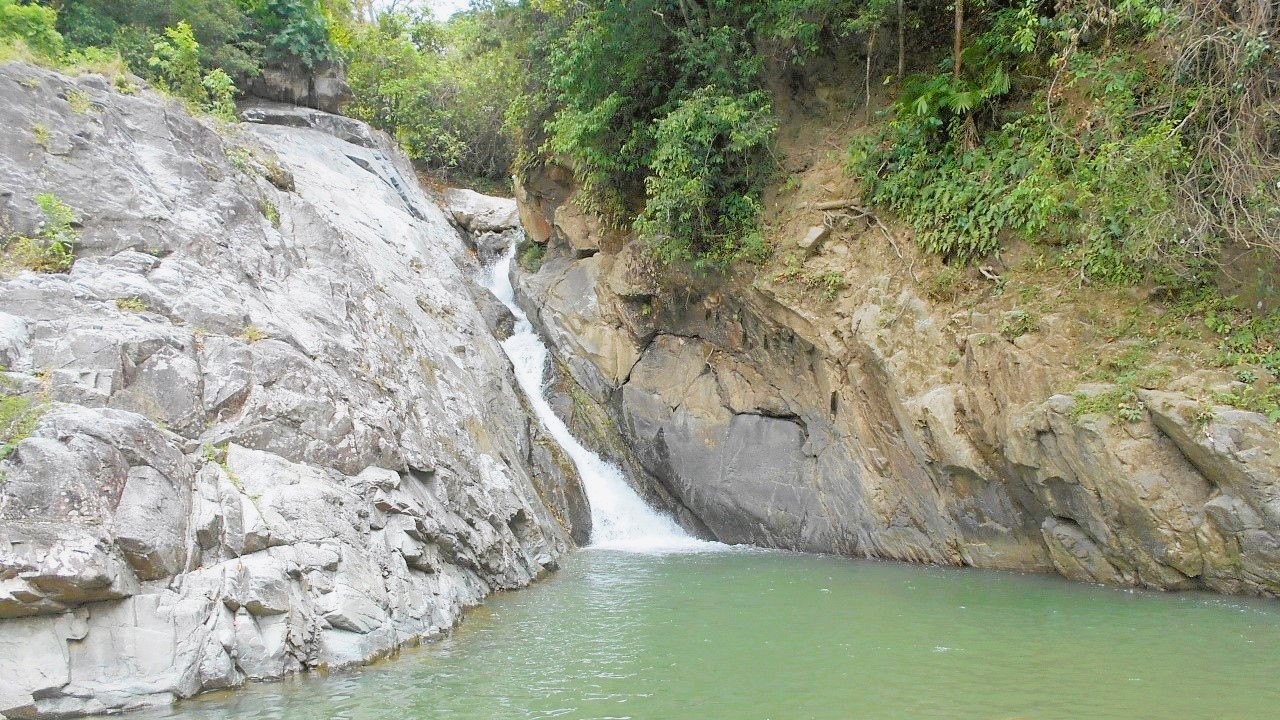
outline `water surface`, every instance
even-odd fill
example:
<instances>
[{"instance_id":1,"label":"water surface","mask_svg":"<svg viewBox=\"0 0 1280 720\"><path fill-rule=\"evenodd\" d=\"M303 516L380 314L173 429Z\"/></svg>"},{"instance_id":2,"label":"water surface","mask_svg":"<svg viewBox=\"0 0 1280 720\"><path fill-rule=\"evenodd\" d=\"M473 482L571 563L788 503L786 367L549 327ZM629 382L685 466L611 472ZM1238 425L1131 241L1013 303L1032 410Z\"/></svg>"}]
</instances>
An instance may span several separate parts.
<instances>
[{"instance_id":1,"label":"water surface","mask_svg":"<svg viewBox=\"0 0 1280 720\"><path fill-rule=\"evenodd\" d=\"M587 549L567 559L562 572L528 589L492 597L444 641L403 652L397 659L357 671L302 678L189 701L146 718L325 720L488 720L538 718L667 720L681 718L712 720L963 720L1062 719L1258 720L1280 716L1280 603L1198 595L1154 594L1072 584L1056 578L882 563L761 551L658 555Z\"/></svg>"}]
</instances>

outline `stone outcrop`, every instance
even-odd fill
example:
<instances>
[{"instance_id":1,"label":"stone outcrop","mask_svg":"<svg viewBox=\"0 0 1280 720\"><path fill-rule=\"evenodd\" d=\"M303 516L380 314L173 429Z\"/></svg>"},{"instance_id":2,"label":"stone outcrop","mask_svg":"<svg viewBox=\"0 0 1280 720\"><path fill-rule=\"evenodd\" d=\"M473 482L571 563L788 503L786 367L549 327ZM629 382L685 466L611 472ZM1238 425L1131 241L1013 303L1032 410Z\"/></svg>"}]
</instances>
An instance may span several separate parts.
<instances>
[{"instance_id":1,"label":"stone outcrop","mask_svg":"<svg viewBox=\"0 0 1280 720\"><path fill-rule=\"evenodd\" d=\"M449 189L444 194L445 206L456 222L464 229L475 234L494 232L503 232L518 226L518 213L515 200L486 196L469 189Z\"/></svg>"},{"instance_id":2,"label":"stone outcrop","mask_svg":"<svg viewBox=\"0 0 1280 720\"><path fill-rule=\"evenodd\" d=\"M478 308L496 303L470 281L477 264L448 218L419 188L406 158L382 135L358 123L305 109L264 106L245 115L264 124L215 125L152 93L123 96L98 76L67 77L35 67L0 65L0 217L4 236L35 233L42 219L34 197L51 192L78 215L74 266L65 274L14 273L0 279L0 392L33 408L34 425L0 463L0 714L15 718L67 716L127 709L304 670L362 663L450 629L464 609L495 589L520 587L547 570L586 528L571 525L586 504L572 466L525 412L507 361ZM75 112L66 100L72 91L90 100L87 112Z\"/></svg>"},{"instance_id":3,"label":"stone outcrop","mask_svg":"<svg viewBox=\"0 0 1280 720\"><path fill-rule=\"evenodd\" d=\"M286 103L315 109L329 113L338 113L354 98L341 66L333 63L321 63L309 70L296 62L287 64L268 64L259 75L245 79L239 83L249 96L271 102Z\"/></svg>"},{"instance_id":4,"label":"stone outcrop","mask_svg":"<svg viewBox=\"0 0 1280 720\"><path fill-rule=\"evenodd\" d=\"M823 299L796 296L782 276L763 273L752 280L685 277L659 290L656 271L627 238L598 242L599 231L582 222L560 222L574 189L561 169L530 176L518 191L523 221L547 248L540 264L517 277L519 299L557 354L575 404L588 397L603 420L578 434L630 468L651 499L664 502L691 528L728 542L901 560L1059 573L1078 580L1132 586L1280 595L1280 428L1256 413L1205 405L1180 393L1143 391L1141 416L1133 422L1073 412L1075 397L1061 392L1074 353L1069 318L1042 316L1038 333L1010 332L1011 319L979 308L954 316L923 296L904 258L872 249L885 244L880 229L869 222L840 233L797 220L795 254L816 277L828 269L844 272L842 289Z\"/></svg>"}]
</instances>

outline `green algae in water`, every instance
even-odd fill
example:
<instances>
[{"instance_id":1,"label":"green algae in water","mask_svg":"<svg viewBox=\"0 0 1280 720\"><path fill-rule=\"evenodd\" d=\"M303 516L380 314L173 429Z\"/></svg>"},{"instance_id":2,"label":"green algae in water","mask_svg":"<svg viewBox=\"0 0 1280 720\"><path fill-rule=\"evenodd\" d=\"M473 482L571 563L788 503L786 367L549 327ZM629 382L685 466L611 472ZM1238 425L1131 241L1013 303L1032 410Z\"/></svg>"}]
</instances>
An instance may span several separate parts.
<instances>
[{"instance_id":1,"label":"green algae in water","mask_svg":"<svg viewBox=\"0 0 1280 720\"><path fill-rule=\"evenodd\" d=\"M567 560L562 572L526 590L494 597L445 641L404 652L397 660L354 671L268 684L187 702L144 718L218 719L487 720L536 718L665 720L679 718L711 720L1137 720L1255 720L1280 716L1280 603L1196 594L1160 594L1076 585L1054 578L753 551L657 556L586 550Z\"/></svg>"}]
</instances>

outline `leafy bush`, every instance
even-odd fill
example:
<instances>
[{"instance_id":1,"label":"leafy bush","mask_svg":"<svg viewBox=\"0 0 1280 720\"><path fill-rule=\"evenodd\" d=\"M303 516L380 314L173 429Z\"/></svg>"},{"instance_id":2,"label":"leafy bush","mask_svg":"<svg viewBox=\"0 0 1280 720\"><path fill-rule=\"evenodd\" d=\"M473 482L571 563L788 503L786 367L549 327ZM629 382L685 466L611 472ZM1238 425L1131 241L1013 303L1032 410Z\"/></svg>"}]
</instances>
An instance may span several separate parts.
<instances>
[{"instance_id":1,"label":"leafy bush","mask_svg":"<svg viewBox=\"0 0 1280 720\"><path fill-rule=\"evenodd\" d=\"M334 59L335 51L329 40L329 24L317 0L263 0L256 13L266 42L266 54L268 59L287 62L295 60L308 68L313 68L317 63Z\"/></svg>"},{"instance_id":2,"label":"leafy bush","mask_svg":"<svg viewBox=\"0 0 1280 720\"><path fill-rule=\"evenodd\" d=\"M64 46L63 39L56 27L57 12L52 8L35 4L20 4L13 0L0 0L0 42L16 39L25 44L31 51L51 57L56 57L62 54Z\"/></svg>"},{"instance_id":3,"label":"leafy bush","mask_svg":"<svg viewBox=\"0 0 1280 720\"><path fill-rule=\"evenodd\" d=\"M229 122L235 121L236 117L235 113L236 109L234 100L236 93L236 89L233 79L218 67L205 74L201 82L205 95L204 109L216 117Z\"/></svg>"},{"instance_id":4,"label":"leafy bush","mask_svg":"<svg viewBox=\"0 0 1280 720\"><path fill-rule=\"evenodd\" d=\"M506 123L507 113L519 92L521 72L491 16L459 15L443 23L401 14L384 14L373 24L352 24L339 29L337 44L347 66L347 78L356 98L345 111L393 134L411 158L427 168L467 184L493 185L508 182L514 154L512 134Z\"/></svg>"},{"instance_id":5,"label":"leafy bush","mask_svg":"<svg viewBox=\"0 0 1280 720\"><path fill-rule=\"evenodd\" d=\"M54 273L67 271L74 261L74 245L79 239L73 225L78 220L74 211L54 195L45 193L36 196L35 201L45 216L45 221L34 237L16 236L9 239L9 246L6 253L10 261L22 267L38 272Z\"/></svg>"},{"instance_id":6,"label":"leafy bush","mask_svg":"<svg viewBox=\"0 0 1280 720\"><path fill-rule=\"evenodd\" d=\"M1201 26L1196 37L1183 37L1202 11L1195 3L1131 0L1105 10L1083 0L1058 3L1053 15L1033 1L979 15L984 28L964 50L960 74L946 58L935 74L908 79L895 104L893 118L878 136L858 139L851 149L848 168L863 180L873 201L896 211L913 226L922 249L964 263L996 253L1009 236L1061 246L1082 279L1123 286L1151 277L1165 285L1193 286L1211 264L1221 243L1267 244L1266 236L1280 233L1280 210L1275 210L1274 228L1269 232L1262 207L1280 208L1280 160L1275 149L1260 148L1253 137L1226 142L1226 129L1207 136L1205 127L1217 122L1207 107L1239 107L1237 101L1219 97L1224 74L1241 77L1240 92L1252 82L1259 97L1280 95L1280 77L1265 78L1243 60L1206 57L1160 58L1165 47L1151 39L1156 31L1182 38L1167 46L1214 48L1225 29ZM1196 76L1207 62L1217 63L1218 74ZM1274 50L1259 45L1256 58L1273 57ZM1250 147L1249 159L1231 148ZM1236 160L1222 164L1224 151ZM1262 195L1243 189L1251 183Z\"/></svg>"},{"instance_id":7,"label":"leafy bush","mask_svg":"<svg viewBox=\"0 0 1280 720\"><path fill-rule=\"evenodd\" d=\"M117 0L64 0L59 7L59 28L72 47L100 47L117 49L134 73L149 74L148 62L156 42L164 38L163 30L184 21L189 25L200 48L200 62L203 69L221 68L231 76L256 75L262 62L263 42L251 10L255 2L232 0L153 0L149 2L121 2Z\"/></svg>"},{"instance_id":8,"label":"leafy bush","mask_svg":"<svg viewBox=\"0 0 1280 720\"><path fill-rule=\"evenodd\" d=\"M186 102L192 107L228 121L235 121L234 97L236 90L233 80L218 67L203 74L199 62L199 46L189 25L184 21L174 27L165 29L165 39L154 44L154 53L149 61L159 87Z\"/></svg>"},{"instance_id":9,"label":"leafy bush","mask_svg":"<svg viewBox=\"0 0 1280 720\"><path fill-rule=\"evenodd\" d=\"M199 105L207 100L198 53L199 45L195 39L190 26L186 21L181 21L174 27L166 28L164 32L165 39L157 41L153 47L153 54L148 61L161 88L178 97Z\"/></svg>"},{"instance_id":10,"label":"leafy bush","mask_svg":"<svg viewBox=\"0 0 1280 720\"><path fill-rule=\"evenodd\" d=\"M538 151L546 158L570 165L581 186L580 203L620 226L634 219L634 229L663 263L690 262L697 267L720 266L737 259L759 257L767 252L760 226L760 190L766 175L775 122L769 95L760 89L761 56L752 49L750 27L760 8L760 3L712 3L703 10L667 0L645 0L631 4L591 2L554 43L546 65L544 101L553 107L543 128L546 139ZM642 197L644 202L637 212L631 205Z\"/></svg>"},{"instance_id":11,"label":"leafy bush","mask_svg":"<svg viewBox=\"0 0 1280 720\"><path fill-rule=\"evenodd\" d=\"M124 2L117 0L64 0L60 8L59 28L72 45L78 47L94 46L116 48L135 72L147 75L154 45L164 38L164 29L187 23L199 48L199 61L202 71L221 69L234 79L256 76L267 61L296 62L310 69L318 61L332 59L333 53L325 11L316 0L156 0L144 3ZM332 3L338 12L347 12L345 2Z\"/></svg>"},{"instance_id":12,"label":"leafy bush","mask_svg":"<svg viewBox=\"0 0 1280 720\"><path fill-rule=\"evenodd\" d=\"M711 86L695 91L656 124L653 133L655 148L649 163L652 173L645 181L647 202L635 225L640 237L648 241L659 259L668 263L679 261L722 264L744 257L760 257L766 249L760 228L761 207L758 201L758 173L764 166L763 153L771 139L775 126L767 97L761 92L730 96Z\"/></svg>"}]
</instances>

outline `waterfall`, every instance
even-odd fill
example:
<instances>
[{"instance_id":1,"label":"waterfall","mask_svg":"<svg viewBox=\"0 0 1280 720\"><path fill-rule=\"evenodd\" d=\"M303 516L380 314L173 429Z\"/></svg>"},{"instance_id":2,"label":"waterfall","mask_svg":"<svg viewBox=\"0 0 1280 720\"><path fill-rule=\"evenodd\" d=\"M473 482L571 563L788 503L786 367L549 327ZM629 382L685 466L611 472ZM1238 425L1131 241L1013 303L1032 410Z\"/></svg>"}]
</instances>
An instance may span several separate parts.
<instances>
[{"instance_id":1,"label":"waterfall","mask_svg":"<svg viewBox=\"0 0 1280 720\"><path fill-rule=\"evenodd\" d=\"M685 552L725 547L719 544L699 540L689 535L670 518L654 510L627 484L621 471L582 445L554 412L546 399L543 378L549 352L526 315L516 303L509 273L515 250L514 243L501 258L482 270L479 282L496 296L516 317L514 334L501 344L513 364L517 380L542 424L569 456L580 474L591 509L592 528L591 547L640 552Z\"/></svg>"}]
</instances>

